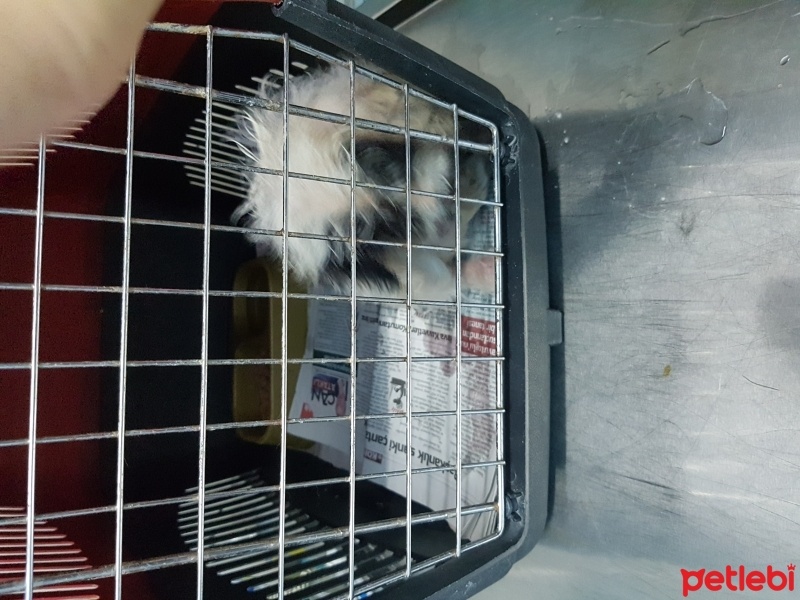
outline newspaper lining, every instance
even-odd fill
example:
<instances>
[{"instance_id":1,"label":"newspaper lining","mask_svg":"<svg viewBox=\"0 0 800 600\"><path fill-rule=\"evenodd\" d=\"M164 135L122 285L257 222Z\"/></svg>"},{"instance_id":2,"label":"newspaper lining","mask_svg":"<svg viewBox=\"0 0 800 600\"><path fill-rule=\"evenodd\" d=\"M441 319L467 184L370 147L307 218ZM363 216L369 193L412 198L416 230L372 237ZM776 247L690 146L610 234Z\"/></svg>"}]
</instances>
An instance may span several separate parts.
<instances>
[{"instance_id":1,"label":"newspaper lining","mask_svg":"<svg viewBox=\"0 0 800 600\"><path fill-rule=\"evenodd\" d=\"M406 427L409 401L413 413L456 410L456 310L451 307L411 306L410 335L407 327L408 309L404 305L358 302L356 313L356 349L358 358L395 358L386 362L359 362L357 366L356 415L388 415L380 418L356 419L355 462L356 474L404 473L375 479L376 483L405 496L408 452L412 469L437 468L428 472L412 474L412 499L434 510L454 510L457 505L457 415L413 416L409 450ZM497 501L497 466L466 467L462 465L498 461L497 444L500 414L461 414L462 507ZM302 366L288 418L349 417L352 386L349 364L313 363ZM346 302L311 300L308 309L308 333L304 358L350 358L350 305ZM289 425L288 433L316 442L315 454L345 471L350 469L350 420ZM460 365L461 411L498 408L498 361L465 361ZM462 356L497 357L497 339L500 311L492 308L464 308L461 316ZM471 540L481 539L496 530L497 512L488 511L462 517L462 537ZM480 234L469 238L494 247L493 210L487 210L476 216ZM462 297L465 302L494 303L495 295L465 289ZM412 360L409 373L406 358L409 338L412 358L440 358L444 360Z\"/></svg>"}]
</instances>

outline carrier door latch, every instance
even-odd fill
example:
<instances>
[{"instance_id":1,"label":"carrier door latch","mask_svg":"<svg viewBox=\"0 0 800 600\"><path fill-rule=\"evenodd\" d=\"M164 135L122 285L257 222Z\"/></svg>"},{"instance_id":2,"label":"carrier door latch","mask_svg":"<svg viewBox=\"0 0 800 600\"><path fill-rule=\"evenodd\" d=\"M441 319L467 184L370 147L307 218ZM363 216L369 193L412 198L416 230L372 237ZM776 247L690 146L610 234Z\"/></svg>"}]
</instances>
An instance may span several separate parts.
<instances>
[{"instance_id":1,"label":"carrier door latch","mask_svg":"<svg viewBox=\"0 0 800 600\"><path fill-rule=\"evenodd\" d=\"M549 346L555 346L563 343L563 314L561 311L554 309L548 309L547 311L546 322L547 338Z\"/></svg>"}]
</instances>

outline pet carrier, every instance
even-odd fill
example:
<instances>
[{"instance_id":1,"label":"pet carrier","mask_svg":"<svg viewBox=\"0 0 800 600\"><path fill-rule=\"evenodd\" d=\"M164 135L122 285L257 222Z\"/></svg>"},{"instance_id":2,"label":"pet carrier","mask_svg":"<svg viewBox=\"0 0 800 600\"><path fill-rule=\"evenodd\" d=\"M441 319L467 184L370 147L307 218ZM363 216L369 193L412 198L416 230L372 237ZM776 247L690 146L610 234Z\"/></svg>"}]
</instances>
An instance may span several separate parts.
<instances>
[{"instance_id":1,"label":"pet carrier","mask_svg":"<svg viewBox=\"0 0 800 600\"><path fill-rule=\"evenodd\" d=\"M280 5L170 2L147 33L124 88L75 138L44 141L30 167L0 169L0 395L0 596L99 598L266 598L466 597L499 578L538 539L546 519L549 433L549 348L560 337L560 321L549 309L539 140L522 114L489 85L415 43L335 2L287 0Z\"/></svg>"}]
</instances>

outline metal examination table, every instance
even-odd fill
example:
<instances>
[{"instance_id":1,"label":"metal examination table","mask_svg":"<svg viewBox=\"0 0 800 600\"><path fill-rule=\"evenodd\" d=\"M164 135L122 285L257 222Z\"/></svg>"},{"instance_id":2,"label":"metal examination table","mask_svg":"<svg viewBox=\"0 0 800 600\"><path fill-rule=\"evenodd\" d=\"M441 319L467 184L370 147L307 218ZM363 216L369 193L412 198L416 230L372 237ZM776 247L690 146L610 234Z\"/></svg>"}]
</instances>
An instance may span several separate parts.
<instances>
[{"instance_id":1,"label":"metal examination table","mask_svg":"<svg viewBox=\"0 0 800 600\"><path fill-rule=\"evenodd\" d=\"M681 598L681 569L780 566L800 560L800 102L800 2L593 0L490 2L482 0L443 0L400 30L492 82L529 115L542 135L548 163L547 186L553 306L564 311L565 344L554 357L551 519L542 542L506 578L477 598Z\"/></svg>"}]
</instances>

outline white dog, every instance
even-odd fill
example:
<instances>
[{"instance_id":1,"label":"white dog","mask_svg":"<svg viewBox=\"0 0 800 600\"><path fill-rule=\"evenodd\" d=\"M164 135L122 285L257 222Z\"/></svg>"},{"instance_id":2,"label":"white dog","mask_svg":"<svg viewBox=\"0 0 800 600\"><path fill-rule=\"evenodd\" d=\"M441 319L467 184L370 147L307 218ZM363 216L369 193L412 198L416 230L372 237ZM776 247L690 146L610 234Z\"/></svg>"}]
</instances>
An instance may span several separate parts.
<instances>
[{"instance_id":1,"label":"white dog","mask_svg":"<svg viewBox=\"0 0 800 600\"><path fill-rule=\"evenodd\" d=\"M411 297L417 300L439 300L455 298L455 200L413 192L453 195L455 176L459 177L460 197L482 200L489 198L492 172L489 154L459 151L460 169L456 175L453 144L411 138L410 150L410 200L406 201L406 136L359 127L356 131L354 166L357 183L404 188L401 192L358 186L355 190L356 235L359 241L396 242L404 246L358 243L355 255L358 294L382 297ZM325 181L290 176L288 183L287 220L288 232L345 238L349 241L288 237L287 262L294 277L310 286L321 284L343 293L350 293L351 267L351 186ZM290 115L288 127L289 172L351 181L351 140L350 123L333 123L298 115ZM288 83L290 104L350 117L350 74L346 68L331 67L292 77ZM249 108L241 124L242 143L252 150L258 167L281 170L283 166L283 110ZM253 228L280 231L283 227L283 176L255 172L251 177L248 197L232 218ZM405 102L401 91L363 76L356 76L355 89L356 117L403 128L405 120ZM412 96L409 100L409 124L411 129L453 139L453 112ZM280 259L283 236L253 234L248 237L267 253ZM265 78L258 93L262 98L282 105L284 90L279 78ZM412 244L450 248L441 250L421 248L412 249L410 291L407 284L407 228L409 220ZM462 201L460 214L462 234L481 205Z\"/></svg>"}]
</instances>

